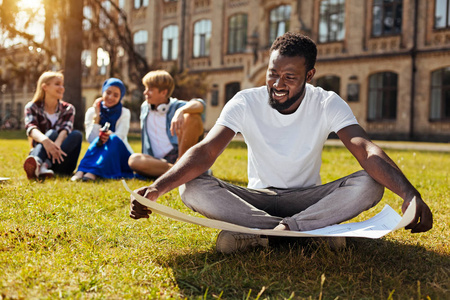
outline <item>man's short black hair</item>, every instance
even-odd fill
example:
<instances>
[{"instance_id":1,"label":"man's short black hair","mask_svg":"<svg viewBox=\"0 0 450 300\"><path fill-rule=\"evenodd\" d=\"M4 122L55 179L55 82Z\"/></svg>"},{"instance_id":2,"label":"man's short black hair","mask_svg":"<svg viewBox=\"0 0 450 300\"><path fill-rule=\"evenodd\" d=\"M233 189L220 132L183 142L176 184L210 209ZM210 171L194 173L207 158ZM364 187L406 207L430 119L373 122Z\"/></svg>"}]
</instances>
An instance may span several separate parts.
<instances>
[{"instance_id":1,"label":"man's short black hair","mask_svg":"<svg viewBox=\"0 0 450 300\"><path fill-rule=\"evenodd\" d=\"M316 60L317 54L317 48L315 43L310 38L299 33L293 32L287 32L276 39L273 43L270 49L270 52L277 50L279 50L281 55L286 56L300 56L305 58L305 64L308 71L314 68Z\"/></svg>"}]
</instances>

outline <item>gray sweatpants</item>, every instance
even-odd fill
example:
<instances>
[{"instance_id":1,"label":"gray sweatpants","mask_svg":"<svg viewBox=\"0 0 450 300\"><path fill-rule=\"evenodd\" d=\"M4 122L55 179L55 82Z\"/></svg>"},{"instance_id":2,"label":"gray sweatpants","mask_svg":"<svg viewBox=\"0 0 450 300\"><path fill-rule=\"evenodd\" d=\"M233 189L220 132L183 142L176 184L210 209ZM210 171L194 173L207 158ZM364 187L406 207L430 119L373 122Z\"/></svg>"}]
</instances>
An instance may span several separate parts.
<instances>
[{"instance_id":1,"label":"gray sweatpants","mask_svg":"<svg viewBox=\"0 0 450 300\"><path fill-rule=\"evenodd\" d=\"M189 208L211 219L220 220L252 228L271 229L281 223L289 226L290 230L301 231L311 230L347 221L374 206L381 200L384 192L384 187L371 178L365 171L360 171L326 184L307 188L295 189L279 189L275 188L259 189L251 189L233 185L208 175L202 175L180 187L179 189L182 200Z\"/></svg>"}]
</instances>

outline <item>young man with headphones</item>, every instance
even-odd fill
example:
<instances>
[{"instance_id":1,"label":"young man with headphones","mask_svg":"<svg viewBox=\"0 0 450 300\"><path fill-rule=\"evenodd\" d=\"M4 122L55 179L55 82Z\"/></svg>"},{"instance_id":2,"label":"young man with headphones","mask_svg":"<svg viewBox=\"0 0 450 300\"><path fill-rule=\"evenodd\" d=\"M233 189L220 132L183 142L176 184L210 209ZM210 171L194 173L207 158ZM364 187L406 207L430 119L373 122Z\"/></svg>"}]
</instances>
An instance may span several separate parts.
<instances>
[{"instance_id":1,"label":"young man with headphones","mask_svg":"<svg viewBox=\"0 0 450 300\"><path fill-rule=\"evenodd\" d=\"M132 169L139 174L148 177L158 177L170 169L177 160L180 157L192 146L202 139L204 131L202 118L201 114L204 112L205 104L202 99L196 98L189 101L185 101L170 97L173 91L175 86L173 78L167 71L162 70L150 71L145 75L142 81L145 87L144 96L146 101L142 103L140 118L141 125L142 153L135 153L130 156L129 160L129 164Z\"/></svg>"}]
</instances>

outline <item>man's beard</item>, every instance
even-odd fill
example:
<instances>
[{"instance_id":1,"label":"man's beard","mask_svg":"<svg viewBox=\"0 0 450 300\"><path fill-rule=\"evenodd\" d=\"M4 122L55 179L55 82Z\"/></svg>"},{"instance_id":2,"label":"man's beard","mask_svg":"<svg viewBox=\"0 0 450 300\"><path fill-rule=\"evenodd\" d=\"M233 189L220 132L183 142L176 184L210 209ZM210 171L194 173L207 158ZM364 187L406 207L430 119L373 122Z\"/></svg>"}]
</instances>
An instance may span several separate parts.
<instances>
[{"instance_id":1,"label":"man's beard","mask_svg":"<svg viewBox=\"0 0 450 300\"><path fill-rule=\"evenodd\" d=\"M267 86L269 97L269 105L274 109L281 113L286 110L290 108L294 103L296 103L303 94L305 90L306 84L306 80L305 80L301 89L298 93L287 99L285 102L281 103L272 98L272 93L273 89L268 87Z\"/></svg>"}]
</instances>

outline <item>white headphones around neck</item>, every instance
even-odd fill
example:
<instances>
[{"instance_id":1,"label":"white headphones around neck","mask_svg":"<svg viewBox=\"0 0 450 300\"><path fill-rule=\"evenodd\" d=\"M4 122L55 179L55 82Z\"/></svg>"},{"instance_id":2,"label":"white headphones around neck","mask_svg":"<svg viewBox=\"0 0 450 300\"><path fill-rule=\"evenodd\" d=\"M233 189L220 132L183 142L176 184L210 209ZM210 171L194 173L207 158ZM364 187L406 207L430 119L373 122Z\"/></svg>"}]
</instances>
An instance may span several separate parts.
<instances>
[{"instance_id":1,"label":"white headphones around neck","mask_svg":"<svg viewBox=\"0 0 450 300\"><path fill-rule=\"evenodd\" d=\"M164 115L165 114L166 114L169 108L169 104L165 103L161 103L163 104L159 104L155 109L155 106L152 105L152 110L154 110L160 114Z\"/></svg>"}]
</instances>

